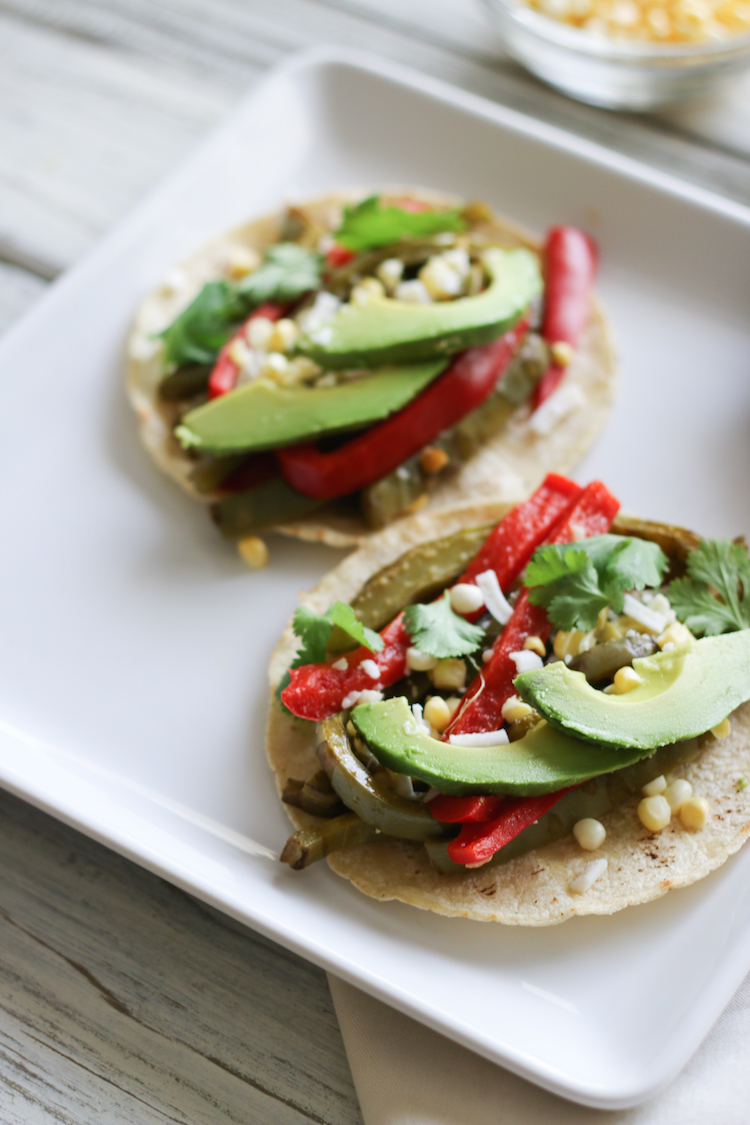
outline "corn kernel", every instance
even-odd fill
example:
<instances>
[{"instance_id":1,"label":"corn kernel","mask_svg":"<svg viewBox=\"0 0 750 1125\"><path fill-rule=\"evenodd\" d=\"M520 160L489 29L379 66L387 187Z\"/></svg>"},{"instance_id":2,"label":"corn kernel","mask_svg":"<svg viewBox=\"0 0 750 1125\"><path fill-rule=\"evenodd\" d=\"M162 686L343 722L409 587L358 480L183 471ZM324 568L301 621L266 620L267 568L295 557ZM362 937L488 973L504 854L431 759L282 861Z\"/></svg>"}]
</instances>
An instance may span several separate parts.
<instances>
[{"instance_id":1,"label":"corn kernel","mask_svg":"<svg viewBox=\"0 0 750 1125\"><path fill-rule=\"evenodd\" d=\"M239 554L250 567L257 570L265 567L269 561L269 554L265 542L261 539L255 536L247 536L238 540L237 546Z\"/></svg>"},{"instance_id":2,"label":"corn kernel","mask_svg":"<svg viewBox=\"0 0 750 1125\"><path fill-rule=\"evenodd\" d=\"M508 723L513 723L531 714L532 708L517 696L511 696L503 705L501 711L503 720Z\"/></svg>"},{"instance_id":3,"label":"corn kernel","mask_svg":"<svg viewBox=\"0 0 750 1125\"><path fill-rule=\"evenodd\" d=\"M678 622L673 622L656 638L656 642L660 648L664 648L665 644L671 643L678 647L688 647L692 645L695 639L689 629L684 625Z\"/></svg>"},{"instance_id":4,"label":"corn kernel","mask_svg":"<svg viewBox=\"0 0 750 1125\"><path fill-rule=\"evenodd\" d=\"M484 606L484 597L480 589L474 583L460 583L450 589L450 600L453 610L459 614L467 614L475 612Z\"/></svg>"},{"instance_id":5,"label":"corn kernel","mask_svg":"<svg viewBox=\"0 0 750 1125\"><path fill-rule=\"evenodd\" d=\"M546 654L546 646L540 637L533 635L526 638L523 644L523 649L535 652L543 658Z\"/></svg>"},{"instance_id":6,"label":"corn kernel","mask_svg":"<svg viewBox=\"0 0 750 1125\"><path fill-rule=\"evenodd\" d=\"M359 282L352 290L350 296L350 302L354 305L365 305L375 298L385 296L385 289L383 283L376 278L366 277Z\"/></svg>"},{"instance_id":7,"label":"corn kernel","mask_svg":"<svg viewBox=\"0 0 750 1125\"><path fill-rule=\"evenodd\" d=\"M669 804L673 814L678 814L683 804L692 794L692 785L686 779L678 778L667 786L664 792L664 796Z\"/></svg>"},{"instance_id":8,"label":"corn kernel","mask_svg":"<svg viewBox=\"0 0 750 1125\"><path fill-rule=\"evenodd\" d=\"M642 792L645 797L651 797L664 793L667 788L666 779L662 774L642 787Z\"/></svg>"},{"instance_id":9,"label":"corn kernel","mask_svg":"<svg viewBox=\"0 0 750 1125\"><path fill-rule=\"evenodd\" d=\"M261 260L259 254L253 248L237 246L230 251L227 258L227 273L234 279L239 279L246 276L258 268Z\"/></svg>"},{"instance_id":10,"label":"corn kernel","mask_svg":"<svg viewBox=\"0 0 750 1125\"><path fill-rule=\"evenodd\" d=\"M596 850L604 841L606 837L606 831L603 825L597 820L593 818L585 818L575 823L573 829L573 833L580 847L588 851Z\"/></svg>"},{"instance_id":11,"label":"corn kernel","mask_svg":"<svg viewBox=\"0 0 750 1125\"><path fill-rule=\"evenodd\" d=\"M433 696L425 703L423 712L425 720L440 734L446 729L451 718L451 711L446 701L442 698L438 696Z\"/></svg>"},{"instance_id":12,"label":"corn kernel","mask_svg":"<svg viewBox=\"0 0 750 1125\"><path fill-rule=\"evenodd\" d=\"M643 681L636 671L630 667L620 668L615 674L614 681L615 694L624 694L629 692L638 687Z\"/></svg>"},{"instance_id":13,"label":"corn kernel","mask_svg":"<svg viewBox=\"0 0 750 1125\"><path fill-rule=\"evenodd\" d=\"M555 365L563 368L569 366L573 359L575 354L573 347L568 343L564 341L557 341L551 344L550 349L552 360Z\"/></svg>"},{"instance_id":14,"label":"corn kernel","mask_svg":"<svg viewBox=\"0 0 750 1125\"><path fill-rule=\"evenodd\" d=\"M286 318L282 318L276 322L267 342L267 350L274 352L285 352L289 350L296 341L299 335L299 328L293 320Z\"/></svg>"},{"instance_id":15,"label":"corn kernel","mask_svg":"<svg viewBox=\"0 0 750 1125\"><path fill-rule=\"evenodd\" d=\"M638 804L637 813L642 824L650 831L654 832L662 830L669 824L671 817L671 809L663 794L643 798Z\"/></svg>"},{"instance_id":16,"label":"corn kernel","mask_svg":"<svg viewBox=\"0 0 750 1125\"><path fill-rule=\"evenodd\" d=\"M394 290L401 280L403 275L404 265L398 258L390 258L381 262L376 272L380 280L388 291Z\"/></svg>"},{"instance_id":17,"label":"corn kernel","mask_svg":"<svg viewBox=\"0 0 750 1125\"><path fill-rule=\"evenodd\" d=\"M466 666L464 661L459 658L450 657L438 660L431 673L431 679L436 687L446 690L454 690L462 688L465 684L466 674Z\"/></svg>"},{"instance_id":18,"label":"corn kernel","mask_svg":"<svg viewBox=\"0 0 750 1125\"><path fill-rule=\"evenodd\" d=\"M458 296L464 289L464 276L457 270L442 255L430 258L426 264L420 270L418 276L433 300L441 300L448 299Z\"/></svg>"},{"instance_id":19,"label":"corn kernel","mask_svg":"<svg viewBox=\"0 0 750 1125\"><path fill-rule=\"evenodd\" d=\"M262 350L268 350L268 342L274 330L274 322L267 317L258 316L250 320L247 326L245 334L249 344L254 348Z\"/></svg>"},{"instance_id":20,"label":"corn kernel","mask_svg":"<svg viewBox=\"0 0 750 1125\"><path fill-rule=\"evenodd\" d=\"M432 475L442 470L449 461L449 457L445 450L435 447L428 446L419 454L419 465L423 472L428 475Z\"/></svg>"},{"instance_id":21,"label":"corn kernel","mask_svg":"<svg viewBox=\"0 0 750 1125\"><path fill-rule=\"evenodd\" d=\"M445 701L450 711L451 719L452 719L462 702L461 698L457 696L451 696Z\"/></svg>"},{"instance_id":22,"label":"corn kernel","mask_svg":"<svg viewBox=\"0 0 750 1125\"><path fill-rule=\"evenodd\" d=\"M560 630L555 636L553 644L553 650L556 656L563 660L567 656L573 657L578 655L580 644L585 634L579 630L574 629L568 632Z\"/></svg>"},{"instance_id":23,"label":"corn kernel","mask_svg":"<svg viewBox=\"0 0 750 1125\"><path fill-rule=\"evenodd\" d=\"M711 729L711 733L718 739L723 739L729 736L731 732L731 722L729 718L725 718L721 723Z\"/></svg>"},{"instance_id":24,"label":"corn kernel","mask_svg":"<svg viewBox=\"0 0 750 1125\"><path fill-rule=\"evenodd\" d=\"M706 825L709 819L710 813L708 802L703 798L691 796L682 803L679 814L680 820L685 828L691 830L702 830Z\"/></svg>"},{"instance_id":25,"label":"corn kernel","mask_svg":"<svg viewBox=\"0 0 750 1125\"><path fill-rule=\"evenodd\" d=\"M407 648L406 659L407 666L409 670L420 671L428 671L435 668L437 661L435 657L421 652L413 647Z\"/></svg>"}]
</instances>

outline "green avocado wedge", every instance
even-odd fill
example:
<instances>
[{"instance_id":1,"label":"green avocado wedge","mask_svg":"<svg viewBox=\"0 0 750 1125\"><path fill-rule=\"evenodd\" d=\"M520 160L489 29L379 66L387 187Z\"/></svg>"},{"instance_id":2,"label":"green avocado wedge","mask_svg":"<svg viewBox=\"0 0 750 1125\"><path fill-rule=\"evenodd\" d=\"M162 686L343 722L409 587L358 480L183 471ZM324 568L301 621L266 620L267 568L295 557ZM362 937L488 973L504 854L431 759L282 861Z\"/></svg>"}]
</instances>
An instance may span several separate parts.
<instances>
[{"instance_id":1,"label":"green avocado wedge","mask_svg":"<svg viewBox=\"0 0 750 1125\"><path fill-rule=\"evenodd\" d=\"M493 249L485 252L484 261L491 280L487 289L479 295L428 304L416 304L395 299L375 297L363 305L345 305L328 324L299 339L296 350L327 368L372 367L390 363L411 363L446 355L496 339L515 325L531 302L541 294L543 287L538 258L526 249Z\"/></svg>"},{"instance_id":2,"label":"green avocado wedge","mask_svg":"<svg viewBox=\"0 0 750 1125\"><path fill-rule=\"evenodd\" d=\"M332 387L280 386L264 380L257 380L219 397L187 413L174 432L184 447L217 454L260 451L310 440L323 435L367 426L403 408L446 368L448 360L443 358L417 364L385 367L366 376Z\"/></svg>"},{"instance_id":3,"label":"green avocado wedge","mask_svg":"<svg viewBox=\"0 0 750 1125\"><path fill-rule=\"evenodd\" d=\"M351 717L355 727L379 761L393 770L418 778L447 795L486 793L528 796L551 792L587 781L594 777L623 768L648 755L651 751L625 750L596 746L561 733L545 722L540 723L522 739L506 745L475 747L459 746L433 739L419 729L406 700L401 696L377 703L363 704L353 710Z\"/></svg>"},{"instance_id":4,"label":"green avocado wedge","mask_svg":"<svg viewBox=\"0 0 750 1125\"><path fill-rule=\"evenodd\" d=\"M519 695L543 715L552 726L569 735L596 743L648 752L658 746L694 737L714 727L738 706L750 698L750 629L700 639L689 647L684 647L633 660L633 667L643 681L626 695L606 694L591 687L582 673L573 671L562 662L551 664L538 671L524 673L513 681Z\"/></svg>"}]
</instances>

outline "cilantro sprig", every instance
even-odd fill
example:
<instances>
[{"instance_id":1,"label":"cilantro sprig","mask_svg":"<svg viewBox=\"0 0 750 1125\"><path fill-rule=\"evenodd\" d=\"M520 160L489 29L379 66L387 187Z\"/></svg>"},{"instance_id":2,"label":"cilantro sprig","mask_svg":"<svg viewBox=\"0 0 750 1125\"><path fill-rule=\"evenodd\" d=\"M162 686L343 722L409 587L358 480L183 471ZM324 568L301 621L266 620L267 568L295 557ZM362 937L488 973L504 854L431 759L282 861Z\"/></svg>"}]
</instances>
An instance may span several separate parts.
<instances>
[{"instance_id":1,"label":"cilantro sprig","mask_svg":"<svg viewBox=\"0 0 750 1125\"><path fill-rule=\"evenodd\" d=\"M405 627L411 638L413 645L421 652L439 659L469 655L479 647L484 636L484 629L472 624L453 610L450 600L450 595L447 590L442 598L429 604L416 604L408 607L404 612Z\"/></svg>"},{"instance_id":2,"label":"cilantro sprig","mask_svg":"<svg viewBox=\"0 0 750 1125\"><path fill-rule=\"evenodd\" d=\"M750 627L750 560L746 546L726 540L703 540L697 548L689 552L687 559L687 576L671 581L668 590L668 596L678 618L696 635L713 635Z\"/></svg>"},{"instance_id":3,"label":"cilantro sprig","mask_svg":"<svg viewBox=\"0 0 750 1125\"><path fill-rule=\"evenodd\" d=\"M626 591L660 585L668 562L667 557L658 545L647 540L606 534L581 540L572 545L551 545L538 548L523 575L524 584L530 588L530 601L545 608L553 626L565 630L577 628L585 632L593 628L602 609L610 606L616 614L622 611Z\"/></svg>"},{"instance_id":4,"label":"cilantro sprig","mask_svg":"<svg viewBox=\"0 0 750 1125\"><path fill-rule=\"evenodd\" d=\"M352 608L344 602L337 601L322 615L316 614L306 606L299 607L293 616L293 632L303 642L291 665L292 669L305 664L322 662L326 660L330 643L334 630L340 630L349 641L366 647L374 652L381 651L385 644L380 635L362 624L357 618Z\"/></svg>"},{"instance_id":5,"label":"cilantro sprig","mask_svg":"<svg viewBox=\"0 0 750 1125\"><path fill-rule=\"evenodd\" d=\"M181 367L190 364L212 364L235 324L243 320L253 309L270 300L289 302L320 286L321 256L293 243L278 243L268 248L263 264L239 283L232 284L222 279L206 283L189 306L160 334L165 343L164 363L168 367Z\"/></svg>"},{"instance_id":6,"label":"cilantro sprig","mask_svg":"<svg viewBox=\"0 0 750 1125\"><path fill-rule=\"evenodd\" d=\"M400 240L425 237L445 231L458 232L464 230L467 226L458 209L432 210L413 212L401 208L381 206L379 197L375 195L364 200L355 206L346 207L341 225L334 235L336 242L352 251L359 252L378 248Z\"/></svg>"}]
</instances>

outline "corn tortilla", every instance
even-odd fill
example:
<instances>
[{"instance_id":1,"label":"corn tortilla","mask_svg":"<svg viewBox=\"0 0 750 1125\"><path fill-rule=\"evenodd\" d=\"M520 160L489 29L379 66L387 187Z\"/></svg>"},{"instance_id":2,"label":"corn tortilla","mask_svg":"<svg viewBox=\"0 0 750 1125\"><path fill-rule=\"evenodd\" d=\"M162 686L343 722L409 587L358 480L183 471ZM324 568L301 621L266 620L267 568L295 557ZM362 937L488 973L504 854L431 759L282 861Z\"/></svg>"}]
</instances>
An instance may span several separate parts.
<instances>
[{"instance_id":1,"label":"corn tortilla","mask_svg":"<svg viewBox=\"0 0 750 1125\"><path fill-rule=\"evenodd\" d=\"M616 387L616 371L613 347L606 319L595 299L582 343L563 377L573 401L581 402L543 436L531 430L529 404L519 406L501 433L485 444L479 453L438 484L429 495L424 511L437 511L470 501L506 498L533 492L548 471L568 472L579 462L601 430L610 411ZM147 296L136 317L126 347L127 393L138 420L141 442L159 467L199 501L209 503L215 497L196 492L189 478L193 464L172 434L173 418L169 408L159 400L158 388L163 375L161 349L154 337L176 318L206 282L226 275L228 257L240 247L262 252L279 238L284 214L282 210L227 232L194 254L176 269L179 285L164 285ZM305 518L273 529L308 541L320 541L334 547L351 547L372 533L361 517L340 515L325 509ZM303 205L305 212L331 231L338 227L343 205L364 198L365 191L333 192ZM528 233L496 215L483 229L509 246L522 245L539 251L539 244ZM392 188L382 195L385 203L407 197L443 207L461 203L456 198L416 187Z\"/></svg>"},{"instance_id":2,"label":"corn tortilla","mask_svg":"<svg viewBox=\"0 0 750 1125\"><path fill-rule=\"evenodd\" d=\"M686 778L711 807L711 818L702 832L687 831L675 816L668 827L653 835L644 828L636 815L637 796L602 817L608 835L603 845L593 853L583 851L571 835L501 865L448 876L433 869L422 844L383 836L374 843L340 850L327 858L330 868L375 899L396 900L444 915L518 925L539 926L559 923L575 915L613 913L625 907L646 902L705 877L741 847L750 833L750 787L737 789L738 780L750 777L750 702L731 714L732 734L719 742L711 733L702 737L699 756L669 776ZM416 544L446 536L460 529L501 519L512 504L476 504L452 511L412 517L375 535L325 577L303 600L314 610L322 613L336 597L349 602L369 578ZM272 693L267 732L267 753L280 793L288 777L308 778L320 768L315 751L315 725L294 719L284 712L272 694L294 654L297 642L289 625L273 655L269 671ZM569 892L570 882L595 860L605 857L608 868L588 892L579 895ZM316 819L285 805L296 828L315 824Z\"/></svg>"}]
</instances>

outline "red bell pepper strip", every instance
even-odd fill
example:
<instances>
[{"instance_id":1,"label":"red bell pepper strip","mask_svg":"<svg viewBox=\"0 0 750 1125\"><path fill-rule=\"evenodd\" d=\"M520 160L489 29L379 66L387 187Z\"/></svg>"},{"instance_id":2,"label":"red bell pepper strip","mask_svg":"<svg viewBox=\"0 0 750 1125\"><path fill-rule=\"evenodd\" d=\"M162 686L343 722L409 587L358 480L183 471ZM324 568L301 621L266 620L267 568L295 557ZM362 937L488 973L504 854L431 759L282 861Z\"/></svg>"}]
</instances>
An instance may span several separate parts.
<instances>
[{"instance_id":1,"label":"red bell pepper strip","mask_svg":"<svg viewBox=\"0 0 750 1125\"><path fill-rule=\"evenodd\" d=\"M380 633L384 643L383 651L374 653L362 646L345 656L346 669L335 668L333 661L306 665L290 670L290 683L281 695L282 701L297 717L319 721L342 709L342 702L350 692L389 686L403 676L406 670L406 651L412 642L403 625L403 614L399 616ZM556 474L549 474L538 490L526 501L516 506L492 531L477 557L483 559L481 571L493 567L496 560L499 584L506 594L523 569L534 550L571 506L571 500L582 493L578 485ZM374 681L360 669L362 660L373 660L380 671L380 680ZM459 581L468 580L474 564L469 569Z\"/></svg>"},{"instance_id":2,"label":"red bell pepper strip","mask_svg":"<svg viewBox=\"0 0 750 1125\"><path fill-rule=\"evenodd\" d=\"M528 321L524 319L502 337L488 344L468 349L454 358L448 369L405 407L333 452L321 453L313 442L277 450L277 454L282 474L291 486L305 495L322 499L330 499L352 493L387 475L430 442L442 431L479 406L489 396L527 329Z\"/></svg>"},{"instance_id":3,"label":"red bell pepper strip","mask_svg":"<svg viewBox=\"0 0 750 1125\"><path fill-rule=\"evenodd\" d=\"M495 853L537 820L570 790L566 788L552 793L529 797L507 799L501 811L490 821L464 824L459 834L447 847L448 855L454 862L465 865L481 864L492 858Z\"/></svg>"},{"instance_id":4,"label":"red bell pepper strip","mask_svg":"<svg viewBox=\"0 0 750 1125\"><path fill-rule=\"evenodd\" d=\"M438 821L445 823L465 823L486 822L496 818L507 799L503 796L485 795L462 797L453 797L440 794L427 801L427 806Z\"/></svg>"},{"instance_id":5,"label":"red bell pepper strip","mask_svg":"<svg viewBox=\"0 0 750 1125\"><path fill-rule=\"evenodd\" d=\"M592 287L597 265L597 248L592 238L580 229L570 226L553 227L548 233L544 250L545 272L545 308L542 335L549 344L564 342L576 348L579 344L589 316ZM534 409L538 408L556 389L564 373L565 367L553 364L548 369L537 386L534 399Z\"/></svg>"},{"instance_id":6,"label":"red bell pepper strip","mask_svg":"<svg viewBox=\"0 0 750 1125\"><path fill-rule=\"evenodd\" d=\"M245 340L247 327L253 320L265 318L271 321L275 321L282 317L285 311L285 306L273 302L269 302L259 306L233 335L221 349L210 375L208 383L208 390L209 398L215 398L227 393L235 387L239 373L239 367L231 357L230 350L233 344L238 340Z\"/></svg>"},{"instance_id":7,"label":"red bell pepper strip","mask_svg":"<svg viewBox=\"0 0 750 1125\"><path fill-rule=\"evenodd\" d=\"M498 730L502 723L502 705L514 694L513 681L518 673L510 654L521 650L527 637L539 636L544 642L552 629L544 608L530 603L528 590L523 589L518 597L510 619L493 647L493 656L467 690L465 697L469 702L461 707L442 737L447 740L450 734L473 733ZM601 482L595 481L587 486L573 506L548 537L546 543L568 543L576 538L593 536L607 531L619 508L619 503Z\"/></svg>"},{"instance_id":8,"label":"red bell pepper strip","mask_svg":"<svg viewBox=\"0 0 750 1125\"><path fill-rule=\"evenodd\" d=\"M331 269L337 268L347 264L356 256L354 251L337 243L335 243L327 252L325 258L326 265Z\"/></svg>"}]
</instances>

